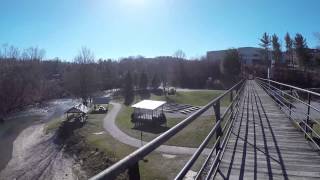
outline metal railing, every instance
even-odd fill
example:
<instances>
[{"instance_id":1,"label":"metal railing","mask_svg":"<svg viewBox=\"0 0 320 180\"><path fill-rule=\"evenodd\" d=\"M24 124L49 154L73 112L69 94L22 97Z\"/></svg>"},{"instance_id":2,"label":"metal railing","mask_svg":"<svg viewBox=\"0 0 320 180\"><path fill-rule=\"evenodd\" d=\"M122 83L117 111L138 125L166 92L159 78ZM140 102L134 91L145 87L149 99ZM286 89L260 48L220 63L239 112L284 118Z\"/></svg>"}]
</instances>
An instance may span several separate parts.
<instances>
[{"instance_id":1,"label":"metal railing","mask_svg":"<svg viewBox=\"0 0 320 180\"><path fill-rule=\"evenodd\" d=\"M187 126L210 108L213 107L216 121L213 127L204 140L196 150L189 160L178 174L175 179L182 179L191 168L202 153L214 135L216 135L215 141L207 158L197 175L197 179L204 176L208 179L216 174L219 163L222 156L230 134L235 117L239 110L239 106L240 98L244 88L245 81L241 79L241 81L197 111L167 131L130 154L100 173L90 178L91 180L106 179L114 179L121 173L128 169L128 173L129 179L140 179L139 166L139 161L163 144ZM226 97L230 94L230 103L222 115L220 112L221 100ZM210 167L206 175L204 169ZM211 166L207 166L210 162Z\"/></svg>"},{"instance_id":2,"label":"metal railing","mask_svg":"<svg viewBox=\"0 0 320 180\"><path fill-rule=\"evenodd\" d=\"M320 150L320 146L319 142L320 138L319 134L314 126L319 126L318 131L320 131L320 109L311 103L313 98L315 100L320 99L320 94L315 92L290 85L267 79L260 78L256 78L257 83L268 93L279 106L282 111L301 129L304 134L306 139L310 140L314 144L316 148Z\"/></svg>"}]
</instances>

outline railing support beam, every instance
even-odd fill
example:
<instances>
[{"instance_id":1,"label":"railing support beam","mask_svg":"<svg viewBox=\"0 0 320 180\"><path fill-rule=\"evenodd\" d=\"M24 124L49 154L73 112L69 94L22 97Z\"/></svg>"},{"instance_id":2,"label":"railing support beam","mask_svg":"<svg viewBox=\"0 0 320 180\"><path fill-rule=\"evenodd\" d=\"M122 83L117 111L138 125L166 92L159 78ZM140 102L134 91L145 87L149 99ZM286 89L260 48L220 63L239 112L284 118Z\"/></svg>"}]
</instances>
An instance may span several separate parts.
<instances>
[{"instance_id":1,"label":"railing support beam","mask_svg":"<svg viewBox=\"0 0 320 180\"><path fill-rule=\"evenodd\" d=\"M221 121L220 105L220 98L214 105L213 103L214 113L215 111L216 123L217 123ZM222 138L218 138L222 136L222 133L221 122L217 128L216 139L218 140L216 148L216 153L217 155L220 149L220 139Z\"/></svg>"},{"instance_id":2,"label":"railing support beam","mask_svg":"<svg viewBox=\"0 0 320 180\"><path fill-rule=\"evenodd\" d=\"M291 117L292 111L291 113L292 109L292 103L289 103L289 115L291 119ZM293 95L293 90L294 89L290 88L290 95Z\"/></svg>"},{"instance_id":3,"label":"railing support beam","mask_svg":"<svg viewBox=\"0 0 320 180\"><path fill-rule=\"evenodd\" d=\"M312 94L308 93L308 106L307 111L306 124L310 126L309 119L310 121L310 109L311 99L311 95ZM306 125L305 124L305 130L307 134L309 131L310 131ZM305 135L306 140L308 138L306 134Z\"/></svg>"},{"instance_id":4,"label":"railing support beam","mask_svg":"<svg viewBox=\"0 0 320 180\"><path fill-rule=\"evenodd\" d=\"M233 118L234 104L231 104L231 116L230 114L231 118ZM230 94L230 102L233 103L233 91L231 91Z\"/></svg>"},{"instance_id":5,"label":"railing support beam","mask_svg":"<svg viewBox=\"0 0 320 180\"><path fill-rule=\"evenodd\" d=\"M139 164L137 161L136 163L129 168L128 171L129 180L140 180Z\"/></svg>"}]
</instances>

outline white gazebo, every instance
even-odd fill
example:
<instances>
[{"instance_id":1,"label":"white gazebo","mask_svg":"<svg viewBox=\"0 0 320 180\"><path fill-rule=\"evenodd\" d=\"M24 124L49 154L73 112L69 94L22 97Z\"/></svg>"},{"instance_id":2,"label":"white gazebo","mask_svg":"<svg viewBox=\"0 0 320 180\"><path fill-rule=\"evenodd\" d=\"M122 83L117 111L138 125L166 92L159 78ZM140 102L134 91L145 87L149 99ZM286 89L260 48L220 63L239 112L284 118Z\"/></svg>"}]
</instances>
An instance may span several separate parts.
<instances>
[{"instance_id":1,"label":"white gazebo","mask_svg":"<svg viewBox=\"0 0 320 180\"><path fill-rule=\"evenodd\" d=\"M135 125L135 126L139 125L138 126L145 124L158 125L166 124L166 119L165 115L163 111L163 106L167 103L164 101L144 100L143 100L131 106L134 108L134 111L131 116L131 123L132 121Z\"/></svg>"},{"instance_id":2,"label":"white gazebo","mask_svg":"<svg viewBox=\"0 0 320 180\"><path fill-rule=\"evenodd\" d=\"M88 113L89 109L88 107L82 104L77 104L79 105L76 105L72 107L65 112L66 115L67 113L67 118L69 121L69 118L72 118L77 114L81 116L78 116L84 119L85 118L87 113ZM70 115L71 113L71 117Z\"/></svg>"}]
</instances>

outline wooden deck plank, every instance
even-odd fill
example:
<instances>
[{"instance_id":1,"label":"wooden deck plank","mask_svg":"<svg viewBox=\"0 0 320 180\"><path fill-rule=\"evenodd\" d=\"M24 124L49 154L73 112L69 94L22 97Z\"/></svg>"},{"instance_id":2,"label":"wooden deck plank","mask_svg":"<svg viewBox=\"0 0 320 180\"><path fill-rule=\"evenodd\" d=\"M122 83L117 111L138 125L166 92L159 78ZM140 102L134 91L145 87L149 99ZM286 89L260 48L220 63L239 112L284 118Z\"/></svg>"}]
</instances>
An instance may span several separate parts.
<instances>
[{"instance_id":1,"label":"wooden deck plank","mask_svg":"<svg viewBox=\"0 0 320 180\"><path fill-rule=\"evenodd\" d=\"M230 179L320 179L320 156L319 152L311 146L309 142L305 140L303 133L294 127L292 122L278 107L262 88L255 82L255 81L251 80L246 82L242 100L243 102L235 121L234 126L223 157L220 164L219 169L225 178ZM218 172L215 179L224 179Z\"/></svg>"}]
</instances>

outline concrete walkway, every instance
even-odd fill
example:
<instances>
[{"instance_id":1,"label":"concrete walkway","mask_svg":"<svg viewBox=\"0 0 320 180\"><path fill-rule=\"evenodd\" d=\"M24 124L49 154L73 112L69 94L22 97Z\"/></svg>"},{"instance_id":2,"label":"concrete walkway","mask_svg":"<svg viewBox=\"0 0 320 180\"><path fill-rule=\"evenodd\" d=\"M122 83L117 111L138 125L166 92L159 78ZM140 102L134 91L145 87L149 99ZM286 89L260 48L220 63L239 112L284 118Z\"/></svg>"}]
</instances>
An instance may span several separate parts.
<instances>
[{"instance_id":1,"label":"concrete walkway","mask_svg":"<svg viewBox=\"0 0 320 180\"><path fill-rule=\"evenodd\" d=\"M104 119L103 126L106 131L109 132L112 137L123 143L137 148L141 147L141 141L126 134L119 129L116 124L115 121L118 114L121 109L121 104L114 102L110 102L113 106L113 107L108 113ZM156 149L156 151L164 153L172 154L176 154L191 155L196 151L196 148L183 147L175 146L161 145L160 147ZM210 149L205 149L203 154L209 154ZM143 141L143 144L146 144L148 142Z\"/></svg>"}]
</instances>

